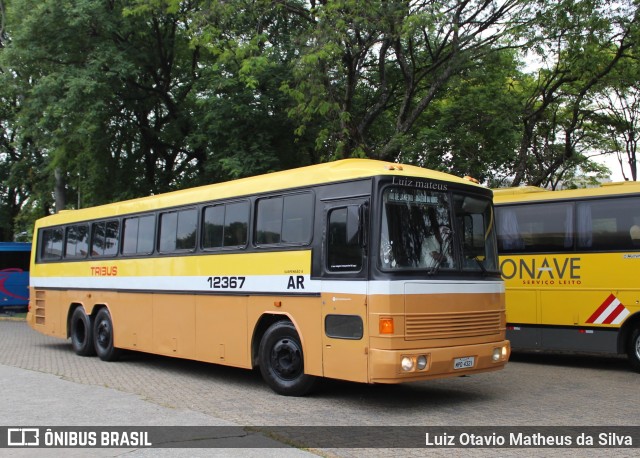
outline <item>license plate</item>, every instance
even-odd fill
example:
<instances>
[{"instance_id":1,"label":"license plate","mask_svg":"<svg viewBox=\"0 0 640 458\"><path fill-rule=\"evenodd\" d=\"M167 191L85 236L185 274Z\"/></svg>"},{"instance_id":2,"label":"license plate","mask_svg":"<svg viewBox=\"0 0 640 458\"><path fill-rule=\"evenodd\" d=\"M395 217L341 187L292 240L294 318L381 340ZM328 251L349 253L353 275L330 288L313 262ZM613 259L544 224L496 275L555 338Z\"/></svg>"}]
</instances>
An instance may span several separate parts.
<instances>
[{"instance_id":1,"label":"license plate","mask_svg":"<svg viewBox=\"0 0 640 458\"><path fill-rule=\"evenodd\" d=\"M475 357L460 357L462 358L458 358L454 359L454 369L464 369L471 368L474 366L475 362Z\"/></svg>"}]
</instances>

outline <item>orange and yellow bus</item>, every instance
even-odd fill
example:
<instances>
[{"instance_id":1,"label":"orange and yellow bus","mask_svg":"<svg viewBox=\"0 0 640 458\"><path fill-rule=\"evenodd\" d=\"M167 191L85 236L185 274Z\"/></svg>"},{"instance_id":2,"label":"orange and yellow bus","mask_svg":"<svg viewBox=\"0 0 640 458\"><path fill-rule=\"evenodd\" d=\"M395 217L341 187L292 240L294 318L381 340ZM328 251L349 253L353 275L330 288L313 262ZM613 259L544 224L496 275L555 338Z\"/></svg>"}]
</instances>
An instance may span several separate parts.
<instances>
[{"instance_id":1,"label":"orange and yellow bus","mask_svg":"<svg viewBox=\"0 0 640 458\"><path fill-rule=\"evenodd\" d=\"M514 349L574 351L593 353L626 354L633 368L640 371L640 182L606 183L599 187L574 190L550 191L535 187L494 189L501 273L506 285L508 336Z\"/></svg>"},{"instance_id":2,"label":"orange and yellow bus","mask_svg":"<svg viewBox=\"0 0 640 458\"><path fill-rule=\"evenodd\" d=\"M247 368L259 367L267 385L282 395L305 395L319 376L368 383L399 383L502 369L511 353L505 334L504 286L498 268L491 191L461 178L416 167L369 160L352 159L275 173L85 209L66 211L36 221L31 271L31 302L27 320L36 331L70 340L76 353L111 361L124 349Z\"/></svg>"}]
</instances>

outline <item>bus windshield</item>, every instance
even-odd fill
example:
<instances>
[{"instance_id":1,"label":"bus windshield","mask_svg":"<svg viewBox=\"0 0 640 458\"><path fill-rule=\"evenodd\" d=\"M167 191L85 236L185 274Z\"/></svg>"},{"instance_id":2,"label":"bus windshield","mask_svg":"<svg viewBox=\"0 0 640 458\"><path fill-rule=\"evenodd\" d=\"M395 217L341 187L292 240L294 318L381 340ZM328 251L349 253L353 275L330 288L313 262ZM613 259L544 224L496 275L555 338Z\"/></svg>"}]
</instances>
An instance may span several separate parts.
<instances>
[{"instance_id":1,"label":"bus windshield","mask_svg":"<svg viewBox=\"0 0 640 458\"><path fill-rule=\"evenodd\" d=\"M443 191L393 187L385 188L383 197L380 261L384 270L398 270L415 269L424 270L429 274L434 274L440 271L497 271L497 259L495 237L493 226L493 210L489 199Z\"/></svg>"}]
</instances>

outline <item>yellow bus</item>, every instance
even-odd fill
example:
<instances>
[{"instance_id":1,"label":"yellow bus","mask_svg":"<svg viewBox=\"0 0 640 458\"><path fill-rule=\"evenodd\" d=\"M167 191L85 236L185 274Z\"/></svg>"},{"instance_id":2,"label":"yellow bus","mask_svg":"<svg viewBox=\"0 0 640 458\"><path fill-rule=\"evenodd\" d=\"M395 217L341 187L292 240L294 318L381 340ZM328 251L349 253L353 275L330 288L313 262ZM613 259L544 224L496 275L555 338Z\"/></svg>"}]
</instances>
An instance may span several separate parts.
<instances>
[{"instance_id":1,"label":"yellow bus","mask_svg":"<svg viewBox=\"0 0 640 458\"><path fill-rule=\"evenodd\" d=\"M501 273L506 285L508 336L514 349L551 350L617 354L627 354L632 367L640 372L640 182L607 183L595 188L572 190L550 191L535 187L494 189Z\"/></svg>"},{"instance_id":2,"label":"yellow bus","mask_svg":"<svg viewBox=\"0 0 640 458\"><path fill-rule=\"evenodd\" d=\"M460 178L421 168L361 159L350 159L90 208L68 211L37 220L34 233L28 321L34 329L48 335L71 339L72 348L80 355L96 355L110 362L126 349L246 368L259 368L267 384L280 395L305 395L319 376L366 383L399 383L503 369L511 350L505 336L504 286L498 268L491 191Z\"/></svg>"}]
</instances>

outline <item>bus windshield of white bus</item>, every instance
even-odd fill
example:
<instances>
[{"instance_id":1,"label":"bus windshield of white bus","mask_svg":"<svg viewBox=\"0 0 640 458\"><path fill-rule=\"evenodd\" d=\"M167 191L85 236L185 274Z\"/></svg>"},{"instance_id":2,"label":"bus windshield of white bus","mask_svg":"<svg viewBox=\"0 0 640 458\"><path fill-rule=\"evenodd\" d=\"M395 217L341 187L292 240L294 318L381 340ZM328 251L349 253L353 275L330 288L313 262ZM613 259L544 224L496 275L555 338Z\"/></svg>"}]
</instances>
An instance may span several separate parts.
<instances>
[{"instance_id":1,"label":"bus windshield of white bus","mask_svg":"<svg viewBox=\"0 0 640 458\"><path fill-rule=\"evenodd\" d=\"M489 199L443 191L393 187L388 187L383 194L383 202L380 257L382 268L386 270L424 270L431 275L444 271L497 271L497 259L492 205Z\"/></svg>"}]
</instances>

